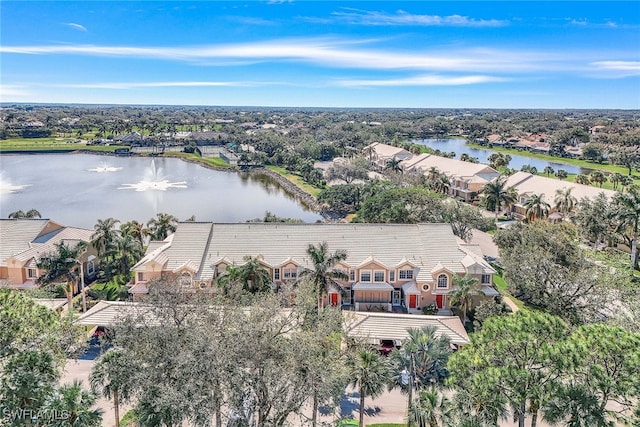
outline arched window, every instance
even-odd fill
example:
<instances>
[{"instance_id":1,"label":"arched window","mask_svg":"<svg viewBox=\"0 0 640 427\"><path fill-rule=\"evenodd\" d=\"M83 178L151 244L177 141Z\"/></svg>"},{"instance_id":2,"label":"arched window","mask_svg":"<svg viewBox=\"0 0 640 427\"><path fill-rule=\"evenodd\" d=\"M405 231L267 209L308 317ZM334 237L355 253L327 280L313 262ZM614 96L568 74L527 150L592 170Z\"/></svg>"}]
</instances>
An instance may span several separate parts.
<instances>
[{"instance_id":1,"label":"arched window","mask_svg":"<svg viewBox=\"0 0 640 427\"><path fill-rule=\"evenodd\" d=\"M184 273L182 273L180 277L180 285L183 287L190 287L192 282L192 279L190 274L186 272Z\"/></svg>"},{"instance_id":2,"label":"arched window","mask_svg":"<svg viewBox=\"0 0 640 427\"><path fill-rule=\"evenodd\" d=\"M437 287L440 288L447 288L448 286L448 279L447 275L443 274L440 274L437 279Z\"/></svg>"}]
</instances>

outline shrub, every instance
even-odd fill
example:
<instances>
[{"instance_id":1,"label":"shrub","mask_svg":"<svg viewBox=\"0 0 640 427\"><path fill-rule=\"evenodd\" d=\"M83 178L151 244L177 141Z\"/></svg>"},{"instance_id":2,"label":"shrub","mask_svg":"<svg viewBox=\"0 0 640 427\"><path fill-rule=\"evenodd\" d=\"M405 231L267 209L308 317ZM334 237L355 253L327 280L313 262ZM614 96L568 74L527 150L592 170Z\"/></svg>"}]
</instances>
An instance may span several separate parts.
<instances>
[{"instance_id":1,"label":"shrub","mask_svg":"<svg viewBox=\"0 0 640 427\"><path fill-rule=\"evenodd\" d=\"M438 310L438 307L435 305L437 304L432 303L427 305L422 308L422 313L425 315L433 315L437 314Z\"/></svg>"}]
</instances>

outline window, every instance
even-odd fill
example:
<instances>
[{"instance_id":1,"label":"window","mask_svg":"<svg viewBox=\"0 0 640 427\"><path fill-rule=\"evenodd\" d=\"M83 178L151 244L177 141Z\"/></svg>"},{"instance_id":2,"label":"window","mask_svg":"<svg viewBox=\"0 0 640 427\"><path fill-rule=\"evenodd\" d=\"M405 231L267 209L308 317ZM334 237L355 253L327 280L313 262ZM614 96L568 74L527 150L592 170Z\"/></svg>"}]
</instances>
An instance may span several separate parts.
<instances>
[{"instance_id":1,"label":"window","mask_svg":"<svg viewBox=\"0 0 640 427\"><path fill-rule=\"evenodd\" d=\"M440 274L437 279L437 287L440 288L447 288L448 286L448 277L444 274Z\"/></svg>"},{"instance_id":2,"label":"window","mask_svg":"<svg viewBox=\"0 0 640 427\"><path fill-rule=\"evenodd\" d=\"M137 280L140 281L144 281L144 273L142 272L138 272L137 275Z\"/></svg>"},{"instance_id":3,"label":"window","mask_svg":"<svg viewBox=\"0 0 640 427\"><path fill-rule=\"evenodd\" d=\"M283 269L283 275L284 279L295 279L297 276L297 269L293 268L289 268L287 269Z\"/></svg>"},{"instance_id":4,"label":"window","mask_svg":"<svg viewBox=\"0 0 640 427\"><path fill-rule=\"evenodd\" d=\"M183 273L180 277L180 282L181 286L186 287L192 286L191 285L191 281L192 279L190 274L188 273Z\"/></svg>"},{"instance_id":5,"label":"window","mask_svg":"<svg viewBox=\"0 0 640 427\"><path fill-rule=\"evenodd\" d=\"M399 276L400 280L408 280L413 279L413 270L400 270L399 272Z\"/></svg>"},{"instance_id":6,"label":"window","mask_svg":"<svg viewBox=\"0 0 640 427\"><path fill-rule=\"evenodd\" d=\"M425 291L429 291L430 287L429 288L429 284L426 283L422 285L422 290Z\"/></svg>"},{"instance_id":7,"label":"window","mask_svg":"<svg viewBox=\"0 0 640 427\"><path fill-rule=\"evenodd\" d=\"M95 273L95 266L94 261L91 260L87 262L87 274L91 276L92 275Z\"/></svg>"},{"instance_id":8,"label":"window","mask_svg":"<svg viewBox=\"0 0 640 427\"><path fill-rule=\"evenodd\" d=\"M279 268L275 268L274 271L274 280L280 280L280 270Z\"/></svg>"},{"instance_id":9,"label":"window","mask_svg":"<svg viewBox=\"0 0 640 427\"><path fill-rule=\"evenodd\" d=\"M389 281L391 282L395 281L395 270L391 270L389 273Z\"/></svg>"},{"instance_id":10,"label":"window","mask_svg":"<svg viewBox=\"0 0 640 427\"><path fill-rule=\"evenodd\" d=\"M371 271L361 271L360 274L360 281L363 282L371 282Z\"/></svg>"},{"instance_id":11,"label":"window","mask_svg":"<svg viewBox=\"0 0 640 427\"><path fill-rule=\"evenodd\" d=\"M349 280L351 281L355 281L355 270L349 270Z\"/></svg>"},{"instance_id":12,"label":"window","mask_svg":"<svg viewBox=\"0 0 640 427\"><path fill-rule=\"evenodd\" d=\"M385 278L385 274L384 271L375 271L374 274L374 282L384 282Z\"/></svg>"},{"instance_id":13,"label":"window","mask_svg":"<svg viewBox=\"0 0 640 427\"><path fill-rule=\"evenodd\" d=\"M490 284L491 282L491 275L489 274L483 274L482 277L481 283L484 284Z\"/></svg>"},{"instance_id":14,"label":"window","mask_svg":"<svg viewBox=\"0 0 640 427\"><path fill-rule=\"evenodd\" d=\"M36 269L29 268L28 271L28 278L35 278L36 276Z\"/></svg>"}]
</instances>

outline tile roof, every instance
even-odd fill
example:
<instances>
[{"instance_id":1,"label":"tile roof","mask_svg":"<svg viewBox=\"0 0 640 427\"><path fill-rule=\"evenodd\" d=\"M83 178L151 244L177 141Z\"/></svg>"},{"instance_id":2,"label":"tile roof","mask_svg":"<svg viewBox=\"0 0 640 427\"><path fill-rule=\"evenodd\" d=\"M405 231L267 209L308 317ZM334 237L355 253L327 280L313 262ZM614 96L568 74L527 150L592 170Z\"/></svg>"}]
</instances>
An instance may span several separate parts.
<instances>
[{"instance_id":1,"label":"tile roof","mask_svg":"<svg viewBox=\"0 0 640 427\"><path fill-rule=\"evenodd\" d=\"M209 280L213 278L215 266L223 258L230 263L243 264L245 256L259 256L265 264L276 267L280 266L289 259L302 267L312 267L312 263L306 252L308 245L326 241L331 252L341 248L349 253L345 264L351 267L357 266L367 259L373 259L387 267L392 268L407 260L418 268L417 281L431 280L430 271L439 263L450 271L461 274L465 272L462 261L468 253L461 249L448 224L303 224L257 223L219 224L186 222L179 224L172 241L146 255L134 268L138 271L144 268L144 264L152 260L165 259L164 271L172 271L186 263L199 267L195 279Z\"/></svg>"},{"instance_id":2,"label":"tile roof","mask_svg":"<svg viewBox=\"0 0 640 427\"><path fill-rule=\"evenodd\" d=\"M416 169L422 172L426 172L433 166L450 178L452 177L473 179L476 181L487 182L499 175L499 172L487 165L479 163L474 163L438 156L426 154L421 154L403 162L403 166L407 171Z\"/></svg>"},{"instance_id":3,"label":"tile roof","mask_svg":"<svg viewBox=\"0 0 640 427\"><path fill-rule=\"evenodd\" d=\"M460 345L470 343L469 338L458 316L433 316L389 313L357 312L345 312L345 327L347 335L355 337L366 338L376 342L381 339L389 339L400 340L408 338L408 329L413 328L417 329L426 326L432 326L436 328L436 336L448 336L452 343Z\"/></svg>"}]
</instances>

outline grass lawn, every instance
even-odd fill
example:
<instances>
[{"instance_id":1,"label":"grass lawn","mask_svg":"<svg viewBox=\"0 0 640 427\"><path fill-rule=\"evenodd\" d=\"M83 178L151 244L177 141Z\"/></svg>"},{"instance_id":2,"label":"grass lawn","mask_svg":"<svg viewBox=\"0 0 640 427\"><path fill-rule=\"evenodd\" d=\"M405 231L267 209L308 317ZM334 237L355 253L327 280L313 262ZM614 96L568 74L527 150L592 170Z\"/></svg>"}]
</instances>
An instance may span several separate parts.
<instances>
[{"instance_id":1,"label":"grass lawn","mask_svg":"<svg viewBox=\"0 0 640 427\"><path fill-rule=\"evenodd\" d=\"M112 152L119 148L129 148L125 146L112 145L108 146L100 145L88 145L84 142L73 142L77 138L65 138L49 137L47 138L20 138L0 140L0 152L24 151L28 151L75 150L84 150L102 152Z\"/></svg>"},{"instance_id":2,"label":"grass lawn","mask_svg":"<svg viewBox=\"0 0 640 427\"><path fill-rule=\"evenodd\" d=\"M206 164L220 168L229 168L233 167L220 158L205 158L201 157L197 154L193 153L175 152L167 152L169 153L164 153L163 157L175 157L182 158L195 161L199 163Z\"/></svg>"},{"instance_id":3,"label":"grass lawn","mask_svg":"<svg viewBox=\"0 0 640 427\"><path fill-rule=\"evenodd\" d=\"M495 147L490 148L478 144L470 143L466 143L469 147L494 151L509 154L521 155L532 158L570 165L613 173L618 172L626 176L629 170L623 166L607 164L602 164L580 159L566 158L551 156L546 154L523 151L512 148Z\"/></svg>"},{"instance_id":4,"label":"grass lawn","mask_svg":"<svg viewBox=\"0 0 640 427\"><path fill-rule=\"evenodd\" d=\"M505 296L510 298L516 305L520 309L526 308L524 302L519 300L509 293L506 282L502 276L495 274L497 275L493 275L493 281L496 286L501 293Z\"/></svg>"},{"instance_id":5,"label":"grass lawn","mask_svg":"<svg viewBox=\"0 0 640 427\"><path fill-rule=\"evenodd\" d=\"M284 167L274 166L270 165L265 167L281 175L304 191L310 194L316 198L321 191L321 189L311 185L303 180L301 176L288 172Z\"/></svg>"}]
</instances>

